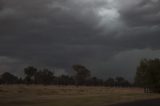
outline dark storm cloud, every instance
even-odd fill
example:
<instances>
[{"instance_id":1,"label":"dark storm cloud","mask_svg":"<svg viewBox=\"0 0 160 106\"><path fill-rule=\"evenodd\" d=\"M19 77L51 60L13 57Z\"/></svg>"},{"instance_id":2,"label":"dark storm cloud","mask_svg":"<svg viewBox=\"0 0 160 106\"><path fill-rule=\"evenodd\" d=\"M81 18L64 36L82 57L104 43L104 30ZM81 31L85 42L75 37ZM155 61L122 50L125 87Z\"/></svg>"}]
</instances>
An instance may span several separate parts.
<instances>
[{"instance_id":1,"label":"dark storm cloud","mask_svg":"<svg viewBox=\"0 0 160 106\"><path fill-rule=\"evenodd\" d=\"M159 8L160 3L159 0L137 0L133 1L129 0L130 1L124 0L120 0L122 3L122 1L125 3L121 5L119 9L119 13L121 14L121 18L125 24L126 26L124 30L120 31L120 33L118 33L118 41L120 41L120 44L124 44L127 45L128 49L134 49L132 48L139 49L149 48L154 49L160 49L159 42L160 36L159 38L160 30L160 6ZM124 46L125 45L121 46L124 47ZM123 43L124 42L126 43Z\"/></svg>"},{"instance_id":2,"label":"dark storm cloud","mask_svg":"<svg viewBox=\"0 0 160 106\"><path fill-rule=\"evenodd\" d=\"M34 65L55 68L53 67L67 68L76 63L81 63L87 66L92 69L94 74L99 73L99 76L114 72L114 67L120 63L116 62L115 63L114 58L121 53L124 53L119 56L125 57L125 53L133 54L128 51L132 51L138 48L142 53L146 48L153 49L160 49L159 39L160 27L159 22L160 10L158 6L160 2L157 0L111 0L42 0L1 0L0 3L0 59L1 69L5 70L4 67L26 66L28 64L32 64ZM120 68L120 72L116 72L119 74L124 72L125 66ZM115 61L121 61L123 61L122 57ZM2 64L2 60L9 61ZM140 55L136 52L134 52L135 55ZM108 68L105 65L113 66ZM17 60L13 62L9 62L12 60ZM14 68L15 71L20 69ZM100 68L100 72L96 71ZM124 60L128 63L129 60ZM134 71L132 67L132 72ZM126 68L127 70L130 68Z\"/></svg>"},{"instance_id":3,"label":"dark storm cloud","mask_svg":"<svg viewBox=\"0 0 160 106\"><path fill-rule=\"evenodd\" d=\"M88 44L89 36L96 34L96 31L92 30L87 24L77 21L74 17L69 14L65 13L66 10L60 9L66 7L60 6L56 2L52 3L54 5L50 10L50 6L49 2L38 1L23 3L26 2L17 0L13 2L5 2L6 6L4 10L2 11L6 11L1 19L1 56L10 56L14 58L18 58L22 60L34 62L39 62L43 64L52 65L58 65L62 66L73 63L73 61L78 62L82 60L78 57L84 57L84 58L89 56L89 52L91 53L93 48L90 49L89 47L81 46L81 44ZM6 10L9 8L11 12L7 12ZM35 5L37 3L40 5ZM54 3L57 5L56 7Z\"/></svg>"},{"instance_id":4,"label":"dark storm cloud","mask_svg":"<svg viewBox=\"0 0 160 106\"><path fill-rule=\"evenodd\" d=\"M3 5L1 0L0 3L0 12L3 8Z\"/></svg>"},{"instance_id":5,"label":"dark storm cloud","mask_svg":"<svg viewBox=\"0 0 160 106\"><path fill-rule=\"evenodd\" d=\"M158 0L139 0L138 3L134 3L136 4L130 7L125 8L120 11L122 16L127 23L131 25L138 26L146 26L159 25L160 23L160 1Z\"/></svg>"}]
</instances>

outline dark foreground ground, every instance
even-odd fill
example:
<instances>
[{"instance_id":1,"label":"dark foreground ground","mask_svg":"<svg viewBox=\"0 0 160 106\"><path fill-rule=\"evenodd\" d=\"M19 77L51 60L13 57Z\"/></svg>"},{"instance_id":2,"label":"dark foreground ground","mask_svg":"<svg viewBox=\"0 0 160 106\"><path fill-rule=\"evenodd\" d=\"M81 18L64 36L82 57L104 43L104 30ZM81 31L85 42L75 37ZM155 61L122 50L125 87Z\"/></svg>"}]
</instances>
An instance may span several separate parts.
<instances>
[{"instance_id":1,"label":"dark foreground ground","mask_svg":"<svg viewBox=\"0 0 160 106\"><path fill-rule=\"evenodd\" d=\"M152 99L150 100L136 101L137 102L124 103L113 105L110 106L160 106L160 99Z\"/></svg>"},{"instance_id":2,"label":"dark foreground ground","mask_svg":"<svg viewBox=\"0 0 160 106\"><path fill-rule=\"evenodd\" d=\"M33 85L28 85L30 86L24 85L0 85L0 106L109 106L113 104L118 104L120 105L112 105L115 106L160 106L160 94L148 94L144 93L144 90L140 88L118 88L98 87L91 87L83 86L79 87L71 86L53 86ZM128 104L120 104L121 103L130 103ZM140 101L141 100L148 100L146 101ZM138 101L139 102L132 102L134 101Z\"/></svg>"}]
</instances>

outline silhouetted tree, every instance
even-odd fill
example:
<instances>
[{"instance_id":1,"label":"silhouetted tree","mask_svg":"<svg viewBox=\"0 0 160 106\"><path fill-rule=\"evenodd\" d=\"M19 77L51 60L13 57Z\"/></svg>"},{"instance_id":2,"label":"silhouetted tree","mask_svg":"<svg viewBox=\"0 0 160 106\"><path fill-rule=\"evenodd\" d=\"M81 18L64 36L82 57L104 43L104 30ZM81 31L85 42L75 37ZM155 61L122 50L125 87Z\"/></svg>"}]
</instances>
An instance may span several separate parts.
<instances>
[{"instance_id":1,"label":"silhouetted tree","mask_svg":"<svg viewBox=\"0 0 160 106\"><path fill-rule=\"evenodd\" d=\"M36 68L32 66L27 66L29 67L24 68L24 72L26 76L24 80L27 84L29 84L34 83L36 72L37 74L37 68Z\"/></svg>"},{"instance_id":2,"label":"silhouetted tree","mask_svg":"<svg viewBox=\"0 0 160 106\"><path fill-rule=\"evenodd\" d=\"M116 86L115 85L115 81L114 78L108 78L105 82L105 86L112 87Z\"/></svg>"},{"instance_id":3,"label":"silhouetted tree","mask_svg":"<svg viewBox=\"0 0 160 106\"><path fill-rule=\"evenodd\" d=\"M8 72L6 72L2 74L1 77L1 83L4 84L14 84L18 83L19 80L17 79L19 78L14 75Z\"/></svg>"},{"instance_id":4,"label":"silhouetted tree","mask_svg":"<svg viewBox=\"0 0 160 106\"><path fill-rule=\"evenodd\" d=\"M115 81L117 82L115 82L117 87L122 87L122 85L125 80L123 77L116 77Z\"/></svg>"},{"instance_id":5,"label":"silhouetted tree","mask_svg":"<svg viewBox=\"0 0 160 106\"><path fill-rule=\"evenodd\" d=\"M135 84L141 87L148 88L152 91L155 92L159 92L160 94L160 60L158 59L154 59L146 60L148 59L144 59L142 60L141 60L140 64L137 69L135 80Z\"/></svg>"},{"instance_id":6,"label":"silhouetted tree","mask_svg":"<svg viewBox=\"0 0 160 106\"><path fill-rule=\"evenodd\" d=\"M18 83L19 84L24 84L24 82L23 78L20 77Z\"/></svg>"},{"instance_id":7,"label":"silhouetted tree","mask_svg":"<svg viewBox=\"0 0 160 106\"><path fill-rule=\"evenodd\" d=\"M103 86L104 82L103 80L96 77L93 77L87 80L87 85L90 86Z\"/></svg>"},{"instance_id":8,"label":"silhouetted tree","mask_svg":"<svg viewBox=\"0 0 160 106\"><path fill-rule=\"evenodd\" d=\"M73 77L71 77L67 75L62 75L58 77L57 78L57 84L60 85L73 85L74 84L74 80Z\"/></svg>"},{"instance_id":9,"label":"silhouetted tree","mask_svg":"<svg viewBox=\"0 0 160 106\"><path fill-rule=\"evenodd\" d=\"M37 84L41 84L48 85L53 83L54 75L54 73L47 69L44 69L41 71L36 72L35 77L35 83Z\"/></svg>"},{"instance_id":10,"label":"silhouetted tree","mask_svg":"<svg viewBox=\"0 0 160 106\"><path fill-rule=\"evenodd\" d=\"M0 75L0 84L2 84L2 80Z\"/></svg>"},{"instance_id":11,"label":"silhouetted tree","mask_svg":"<svg viewBox=\"0 0 160 106\"><path fill-rule=\"evenodd\" d=\"M116 77L115 82L115 86L118 87L130 87L131 85L129 81L122 77Z\"/></svg>"},{"instance_id":12,"label":"silhouetted tree","mask_svg":"<svg viewBox=\"0 0 160 106\"><path fill-rule=\"evenodd\" d=\"M78 65L73 65L72 67L75 72L75 79L76 85L83 85L87 82L86 81L90 76L90 72L87 68L82 65L80 65L76 64Z\"/></svg>"}]
</instances>

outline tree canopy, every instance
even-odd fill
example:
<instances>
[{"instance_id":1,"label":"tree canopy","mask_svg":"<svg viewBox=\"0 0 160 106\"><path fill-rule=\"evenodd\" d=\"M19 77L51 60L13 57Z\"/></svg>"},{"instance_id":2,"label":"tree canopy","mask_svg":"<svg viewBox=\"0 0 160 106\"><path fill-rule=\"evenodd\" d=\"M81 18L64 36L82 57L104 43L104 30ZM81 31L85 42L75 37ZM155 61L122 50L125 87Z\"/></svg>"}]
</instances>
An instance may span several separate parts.
<instances>
[{"instance_id":1,"label":"tree canopy","mask_svg":"<svg viewBox=\"0 0 160 106\"><path fill-rule=\"evenodd\" d=\"M141 60L141 61L137 69L135 80L135 84L141 87L147 87L154 92L160 92L160 59L145 59Z\"/></svg>"},{"instance_id":2,"label":"tree canopy","mask_svg":"<svg viewBox=\"0 0 160 106\"><path fill-rule=\"evenodd\" d=\"M89 78L91 74L90 73L90 72L85 66L77 64L78 65L73 65L72 67L75 72L75 76L76 84L79 85L83 85L87 79L88 78Z\"/></svg>"},{"instance_id":3,"label":"tree canopy","mask_svg":"<svg viewBox=\"0 0 160 106\"><path fill-rule=\"evenodd\" d=\"M6 72L2 74L1 77L1 83L6 84L14 84L18 82L18 77L17 77L14 75L8 72Z\"/></svg>"}]
</instances>

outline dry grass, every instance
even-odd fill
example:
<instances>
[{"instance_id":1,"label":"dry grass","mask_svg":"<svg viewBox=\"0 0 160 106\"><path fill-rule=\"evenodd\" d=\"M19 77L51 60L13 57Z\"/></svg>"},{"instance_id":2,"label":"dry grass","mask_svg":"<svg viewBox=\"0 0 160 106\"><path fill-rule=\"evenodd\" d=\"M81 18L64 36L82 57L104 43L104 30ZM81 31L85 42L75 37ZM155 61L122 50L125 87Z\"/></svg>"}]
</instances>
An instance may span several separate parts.
<instances>
[{"instance_id":1,"label":"dry grass","mask_svg":"<svg viewBox=\"0 0 160 106\"><path fill-rule=\"evenodd\" d=\"M146 99L159 98L160 96L160 95L156 94L145 94L143 93L143 89L135 88L116 88L96 87L84 87L64 86L38 86L30 85L32 86L18 85L7 86L9 85L2 85L4 86L0 86L0 106L106 106L110 104L114 104L116 103L133 101Z\"/></svg>"}]
</instances>

